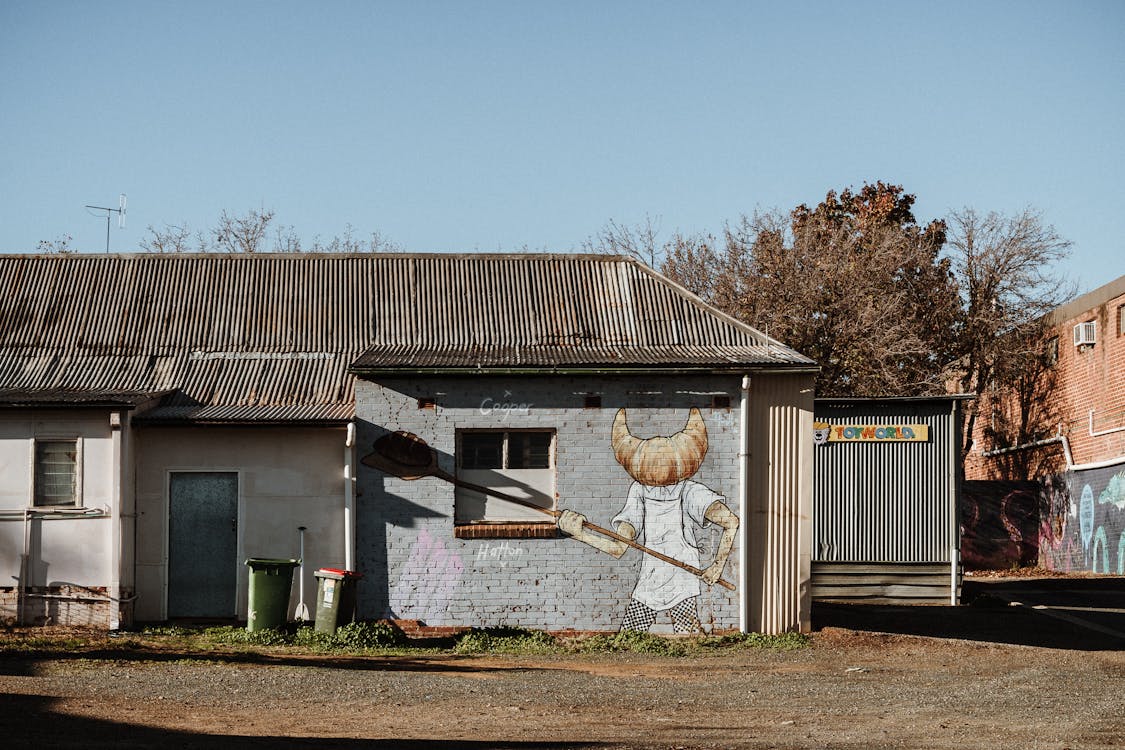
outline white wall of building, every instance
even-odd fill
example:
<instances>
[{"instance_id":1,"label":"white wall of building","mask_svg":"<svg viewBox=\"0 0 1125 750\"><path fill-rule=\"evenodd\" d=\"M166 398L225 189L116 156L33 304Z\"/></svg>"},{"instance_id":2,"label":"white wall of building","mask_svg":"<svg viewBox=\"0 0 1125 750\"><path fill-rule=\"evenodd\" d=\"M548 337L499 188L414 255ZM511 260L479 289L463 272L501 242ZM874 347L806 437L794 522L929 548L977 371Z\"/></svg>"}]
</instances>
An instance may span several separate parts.
<instances>
[{"instance_id":1,"label":"white wall of building","mask_svg":"<svg viewBox=\"0 0 1125 750\"><path fill-rule=\"evenodd\" d=\"M136 551L137 598L133 615L139 621L165 620L167 595L169 473L181 471L234 471L239 473L237 595L237 615L245 619L247 606L248 569L243 563L247 557L298 558L298 526L307 526L305 541L305 600L311 610L315 609L315 580L312 572L321 567L345 567L344 514L344 428L258 427L152 427L140 427L134 431L137 518ZM289 615L297 602L297 581L294 575Z\"/></svg>"},{"instance_id":2,"label":"white wall of building","mask_svg":"<svg viewBox=\"0 0 1125 750\"><path fill-rule=\"evenodd\" d=\"M110 426L110 409L6 410L0 413L0 587L14 590L0 602L0 617L15 618L18 587L37 587L83 586L109 589L113 580L113 515L117 512L115 494L114 433ZM65 509L67 514L54 514L25 521L24 512L33 506L34 445L35 439L77 439L79 446L79 506ZM43 614L48 610L38 605L34 611ZM56 600L35 600L37 605ZM89 515L79 516L84 508ZM22 561L27 556L26 570Z\"/></svg>"}]
</instances>

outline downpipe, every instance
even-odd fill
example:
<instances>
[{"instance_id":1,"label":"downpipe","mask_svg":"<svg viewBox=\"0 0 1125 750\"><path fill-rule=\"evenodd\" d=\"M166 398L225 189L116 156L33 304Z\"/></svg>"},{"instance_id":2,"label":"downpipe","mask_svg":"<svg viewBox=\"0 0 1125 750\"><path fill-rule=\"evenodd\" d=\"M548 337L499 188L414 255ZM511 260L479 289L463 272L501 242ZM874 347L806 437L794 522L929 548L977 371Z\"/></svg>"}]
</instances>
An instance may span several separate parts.
<instances>
[{"instance_id":1,"label":"downpipe","mask_svg":"<svg viewBox=\"0 0 1125 750\"><path fill-rule=\"evenodd\" d=\"M738 460L739 466L739 511L742 533L739 542L738 560L739 618L739 629L741 633L748 633L748 614L749 600L747 590L749 555L747 542L750 525L748 521L748 508L750 471L749 439L750 431L749 424L751 379L749 375L744 375L741 382L740 403L740 413L741 423L740 428Z\"/></svg>"}]
</instances>

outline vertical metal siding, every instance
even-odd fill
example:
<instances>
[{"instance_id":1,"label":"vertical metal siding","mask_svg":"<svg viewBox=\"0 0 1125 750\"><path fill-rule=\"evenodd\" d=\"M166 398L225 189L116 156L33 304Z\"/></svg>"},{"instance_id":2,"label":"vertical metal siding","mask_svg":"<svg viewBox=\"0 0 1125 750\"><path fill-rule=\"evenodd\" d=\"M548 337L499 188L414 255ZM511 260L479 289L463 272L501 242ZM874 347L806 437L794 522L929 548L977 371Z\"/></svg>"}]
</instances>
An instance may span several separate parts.
<instances>
[{"instance_id":1,"label":"vertical metal siding","mask_svg":"<svg viewBox=\"0 0 1125 750\"><path fill-rule=\"evenodd\" d=\"M767 633L809 630L810 529L812 475L811 436L813 401L813 377L809 375L757 375L751 379L750 468L748 482L748 519L744 519L743 544L747 545L749 563L746 622L750 629Z\"/></svg>"},{"instance_id":2,"label":"vertical metal siding","mask_svg":"<svg viewBox=\"0 0 1125 750\"><path fill-rule=\"evenodd\" d=\"M953 410L948 400L922 401L857 402L851 405L817 404L816 421L834 425L853 424L928 424L930 441L910 443L831 443L814 448L813 556L815 561L901 563L950 562L951 549L957 545L955 525L950 521L956 501L956 452L950 450L950 441L957 439Z\"/></svg>"}]
</instances>

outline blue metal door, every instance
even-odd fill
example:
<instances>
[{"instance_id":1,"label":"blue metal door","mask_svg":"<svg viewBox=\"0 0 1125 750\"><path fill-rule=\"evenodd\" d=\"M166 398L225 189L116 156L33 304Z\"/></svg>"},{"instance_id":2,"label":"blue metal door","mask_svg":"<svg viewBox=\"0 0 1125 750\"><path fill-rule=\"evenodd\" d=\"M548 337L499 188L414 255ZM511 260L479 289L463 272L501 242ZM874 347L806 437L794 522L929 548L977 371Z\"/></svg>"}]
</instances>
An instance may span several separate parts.
<instances>
[{"instance_id":1,"label":"blue metal door","mask_svg":"<svg viewBox=\"0 0 1125 750\"><path fill-rule=\"evenodd\" d=\"M234 472L174 472L170 474L169 507L168 618L230 618L236 616L238 485L238 474Z\"/></svg>"}]
</instances>

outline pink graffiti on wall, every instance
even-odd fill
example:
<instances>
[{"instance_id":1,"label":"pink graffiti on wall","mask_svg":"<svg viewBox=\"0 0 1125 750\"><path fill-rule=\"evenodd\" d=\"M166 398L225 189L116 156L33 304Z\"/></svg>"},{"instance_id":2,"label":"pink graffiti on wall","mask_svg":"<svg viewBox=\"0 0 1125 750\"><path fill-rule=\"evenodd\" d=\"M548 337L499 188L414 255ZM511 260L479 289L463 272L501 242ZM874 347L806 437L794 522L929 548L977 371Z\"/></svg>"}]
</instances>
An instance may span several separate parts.
<instances>
[{"instance_id":1,"label":"pink graffiti on wall","mask_svg":"<svg viewBox=\"0 0 1125 750\"><path fill-rule=\"evenodd\" d=\"M464 564L459 555L447 548L444 542L423 529L418 535L412 547L408 561L391 593L390 603L392 611L399 617L405 619L417 619L429 624L439 624L444 616L453 593L463 576Z\"/></svg>"}]
</instances>

